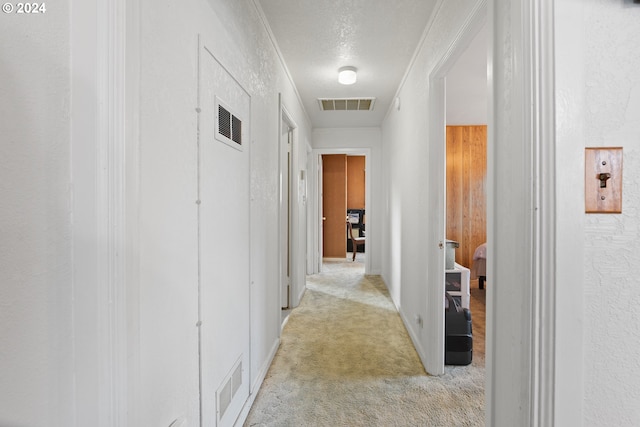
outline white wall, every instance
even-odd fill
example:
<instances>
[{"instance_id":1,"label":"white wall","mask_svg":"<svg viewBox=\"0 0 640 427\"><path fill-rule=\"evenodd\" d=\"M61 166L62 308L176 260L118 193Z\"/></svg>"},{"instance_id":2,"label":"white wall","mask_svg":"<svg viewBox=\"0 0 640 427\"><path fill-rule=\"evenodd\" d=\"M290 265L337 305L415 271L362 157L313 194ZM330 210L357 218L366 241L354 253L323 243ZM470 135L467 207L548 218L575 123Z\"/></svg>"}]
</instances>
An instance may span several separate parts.
<instances>
[{"instance_id":1,"label":"white wall","mask_svg":"<svg viewBox=\"0 0 640 427\"><path fill-rule=\"evenodd\" d=\"M456 39L458 32L478 2L458 1L442 2L435 18L431 22L425 39L398 93L401 109L391 108L382 126L383 213L382 260L382 274L394 301L403 317L419 353L424 361L427 349L432 348L433 335L414 321L416 315L427 320L427 301L428 275L427 260L437 257L438 241L430 241L428 237L428 224L433 223L438 212L444 212L444 206L434 206L429 204L428 186L430 181L429 154L429 130L429 76L445 55Z\"/></svg>"},{"instance_id":2,"label":"white wall","mask_svg":"<svg viewBox=\"0 0 640 427\"><path fill-rule=\"evenodd\" d=\"M637 357L640 346L640 294L636 291L640 272L640 186L640 52L637 47L640 36L640 6L628 1L607 2L594 0L584 1L558 0L556 4L556 89L558 213L558 270L558 391L562 397L570 393L578 394L581 402L570 401L574 414L582 413L580 425L640 425L640 387L638 383L640 368ZM584 214L584 147L622 146L624 155L623 214ZM577 421L559 407L560 421ZM575 253L583 254L582 262L575 260ZM571 381L579 385L577 393Z\"/></svg>"},{"instance_id":3,"label":"white wall","mask_svg":"<svg viewBox=\"0 0 640 427\"><path fill-rule=\"evenodd\" d=\"M487 123L488 94L487 89L487 59L488 37L488 25L485 24L463 53L457 60L455 64L448 72L446 78L446 119L447 125L478 125Z\"/></svg>"},{"instance_id":4,"label":"white wall","mask_svg":"<svg viewBox=\"0 0 640 427\"><path fill-rule=\"evenodd\" d=\"M366 199L367 221L367 274L381 274L382 251L381 244L382 226L384 218L382 210L381 185L382 180L381 167L381 128L314 128L313 133L313 148L317 150L326 151L336 150L336 153L346 149L356 152L360 149L368 149L370 154L367 165L372 170L367 170L366 174L369 184L368 195L370 199ZM313 199L317 203L317 181L315 170L312 175L313 179Z\"/></svg>"},{"instance_id":5,"label":"white wall","mask_svg":"<svg viewBox=\"0 0 640 427\"><path fill-rule=\"evenodd\" d=\"M69 1L52 5L44 15L1 14L0 20L0 145L0 280L0 425L23 426L48 425L55 426L72 425L72 280L70 196L70 103L71 95L69 21Z\"/></svg>"},{"instance_id":6,"label":"white wall","mask_svg":"<svg viewBox=\"0 0 640 427\"><path fill-rule=\"evenodd\" d=\"M206 40L213 40L213 55L248 91L251 97L251 225L237 230L240 235L250 234L251 278L251 384L257 385L265 373L278 341L280 326L278 263L278 134L279 116L278 93L283 93L283 101L296 122L301 140L309 139L309 125L251 1L214 1L194 0L179 2L141 0L141 26L140 211L140 417L135 425L167 425L182 415L192 426L198 423L198 341L196 324L198 308L198 256L196 140L197 71L198 33ZM233 329L233 323L217 327ZM305 169L306 158L298 168Z\"/></svg>"}]
</instances>

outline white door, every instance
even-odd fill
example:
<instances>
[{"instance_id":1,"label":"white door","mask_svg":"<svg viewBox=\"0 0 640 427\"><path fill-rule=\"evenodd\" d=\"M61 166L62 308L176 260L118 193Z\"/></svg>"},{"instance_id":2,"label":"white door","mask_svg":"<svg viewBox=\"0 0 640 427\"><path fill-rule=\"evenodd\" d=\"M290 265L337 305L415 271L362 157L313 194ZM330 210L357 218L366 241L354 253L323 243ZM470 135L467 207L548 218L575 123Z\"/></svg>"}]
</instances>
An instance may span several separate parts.
<instances>
[{"instance_id":1,"label":"white door","mask_svg":"<svg viewBox=\"0 0 640 427\"><path fill-rule=\"evenodd\" d=\"M250 341L250 267L249 259L250 205L250 96L214 57L203 43L200 48L199 109L199 230L200 252L199 262L200 276L200 343L202 426L232 426L249 395Z\"/></svg>"}]
</instances>

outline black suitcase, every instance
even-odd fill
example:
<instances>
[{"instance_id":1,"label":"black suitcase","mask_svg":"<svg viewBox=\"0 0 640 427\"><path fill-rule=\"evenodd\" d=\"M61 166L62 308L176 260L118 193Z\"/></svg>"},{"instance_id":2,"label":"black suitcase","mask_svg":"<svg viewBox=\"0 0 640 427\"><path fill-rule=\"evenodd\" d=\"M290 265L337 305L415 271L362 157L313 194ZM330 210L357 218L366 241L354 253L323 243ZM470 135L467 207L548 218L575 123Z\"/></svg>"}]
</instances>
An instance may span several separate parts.
<instances>
[{"instance_id":1,"label":"black suitcase","mask_svg":"<svg viewBox=\"0 0 640 427\"><path fill-rule=\"evenodd\" d=\"M460 307L454 297L447 292L446 295L448 302L448 307L445 311L445 364L450 365L469 365L472 361L472 349L473 345L471 313L469 309Z\"/></svg>"}]
</instances>

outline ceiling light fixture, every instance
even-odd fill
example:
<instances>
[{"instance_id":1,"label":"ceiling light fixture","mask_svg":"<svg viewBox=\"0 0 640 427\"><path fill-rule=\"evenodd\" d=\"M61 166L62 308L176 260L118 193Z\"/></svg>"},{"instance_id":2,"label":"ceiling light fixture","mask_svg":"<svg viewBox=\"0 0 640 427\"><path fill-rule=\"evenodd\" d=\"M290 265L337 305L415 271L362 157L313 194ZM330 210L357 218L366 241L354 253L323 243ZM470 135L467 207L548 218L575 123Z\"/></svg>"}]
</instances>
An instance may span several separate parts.
<instances>
[{"instance_id":1,"label":"ceiling light fixture","mask_svg":"<svg viewBox=\"0 0 640 427\"><path fill-rule=\"evenodd\" d=\"M357 78L356 68L351 66L346 66L339 69L338 80L340 84L346 85L350 85L355 83Z\"/></svg>"}]
</instances>

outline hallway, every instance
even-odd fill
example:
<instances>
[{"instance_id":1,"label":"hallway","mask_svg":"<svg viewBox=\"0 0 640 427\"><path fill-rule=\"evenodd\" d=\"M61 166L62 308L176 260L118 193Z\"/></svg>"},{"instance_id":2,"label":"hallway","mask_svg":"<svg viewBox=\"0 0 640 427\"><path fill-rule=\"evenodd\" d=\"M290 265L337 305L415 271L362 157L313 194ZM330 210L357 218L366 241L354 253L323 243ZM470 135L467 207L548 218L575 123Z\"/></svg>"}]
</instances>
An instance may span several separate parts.
<instances>
[{"instance_id":1,"label":"hallway","mask_svg":"<svg viewBox=\"0 0 640 427\"><path fill-rule=\"evenodd\" d=\"M640 329L628 326L640 324L640 126L640 0L420 0L349 2L338 0L68 0L20 14L16 3L7 2L0 29L2 43L0 117L2 186L0 280L0 426L82 427L87 426L234 427L244 424L257 396L253 424L322 423L330 416L371 423L402 424L414 405L437 425L440 408L429 399L441 392L456 412L465 396L450 387L456 373L480 372L478 348L471 368L443 366L442 265L447 190L445 185L447 112L457 63L486 24L488 98L486 121L456 120L455 125L487 125L486 182L477 186L486 192L487 290L486 396L481 399L483 381L470 382L472 414L484 410L488 427L640 425ZM322 265L320 192L317 155L328 152L366 155L366 273L382 278L401 323L376 277L353 273L343 287L325 286L328 275L312 276L305 296L306 278ZM624 173L608 171L614 161L587 162L585 154L593 148L624 152ZM620 213L590 213L585 201L621 200ZM292 314L281 342L282 304L287 277L290 285ZM274 385L285 387L278 405L263 405L263 398ZM478 198L472 197L457 212L466 223L482 224L482 218L464 213ZM339 82L340 71L358 72L350 85ZM586 191L609 172L612 185ZM478 311L473 311L475 343L481 333ZM462 91L465 106L475 106L470 92ZM361 338L349 340L342 335L357 328ZM408 341L412 344L430 378L424 374ZM463 166L477 159L463 154ZM298 323L304 334L291 335Z\"/></svg>"},{"instance_id":2,"label":"hallway","mask_svg":"<svg viewBox=\"0 0 640 427\"><path fill-rule=\"evenodd\" d=\"M484 425L484 354L477 354L472 365L459 367L447 366L445 375L439 377L427 376L382 279L374 275L364 275L363 263L333 261L323 263L323 273L307 277L307 290L299 307L293 310L282 334L281 345L244 426L341 426L414 426ZM484 341L484 319L478 316L481 333L474 341ZM478 305L477 294L472 304Z\"/></svg>"}]
</instances>

